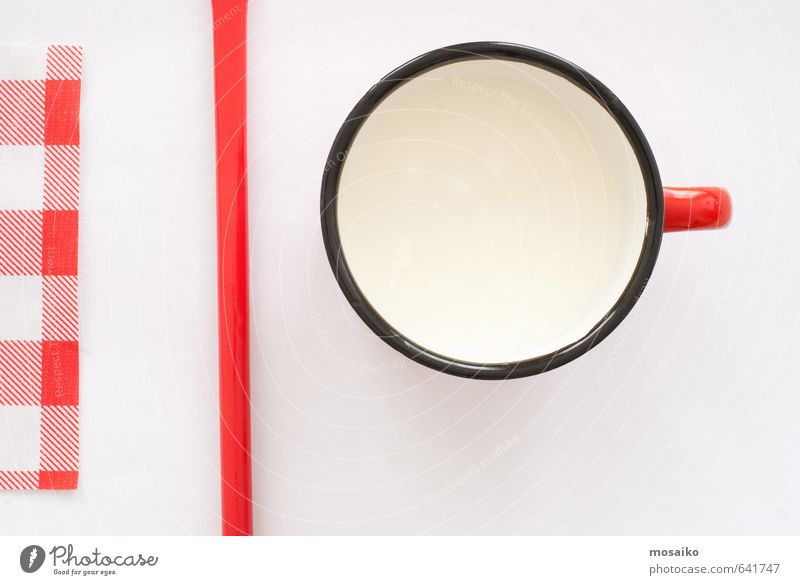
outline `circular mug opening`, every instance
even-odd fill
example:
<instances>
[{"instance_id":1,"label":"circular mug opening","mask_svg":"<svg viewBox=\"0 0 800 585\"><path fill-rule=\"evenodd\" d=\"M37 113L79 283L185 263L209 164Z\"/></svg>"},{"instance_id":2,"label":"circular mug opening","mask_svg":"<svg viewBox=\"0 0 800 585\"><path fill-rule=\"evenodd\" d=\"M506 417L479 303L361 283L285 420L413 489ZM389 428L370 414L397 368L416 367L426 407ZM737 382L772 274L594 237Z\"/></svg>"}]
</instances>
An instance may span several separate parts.
<instances>
[{"instance_id":1,"label":"circular mug opening","mask_svg":"<svg viewBox=\"0 0 800 585\"><path fill-rule=\"evenodd\" d=\"M462 50L445 49L435 64L411 62L419 70L385 78L392 86L357 106L336 141L346 155L335 167L335 192L327 199L323 189L323 212L333 217L333 233L325 237L340 283L358 312L381 336L419 362L456 373L484 377L522 375L558 365L554 358L593 336L597 342L604 324L608 323L637 280L653 266L643 260L648 250L654 255L652 222L657 210L657 174L646 143L625 108L616 101L614 110L587 73L577 79L568 71L519 53L486 55L486 51Z\"/></svg>"}]
</instances>

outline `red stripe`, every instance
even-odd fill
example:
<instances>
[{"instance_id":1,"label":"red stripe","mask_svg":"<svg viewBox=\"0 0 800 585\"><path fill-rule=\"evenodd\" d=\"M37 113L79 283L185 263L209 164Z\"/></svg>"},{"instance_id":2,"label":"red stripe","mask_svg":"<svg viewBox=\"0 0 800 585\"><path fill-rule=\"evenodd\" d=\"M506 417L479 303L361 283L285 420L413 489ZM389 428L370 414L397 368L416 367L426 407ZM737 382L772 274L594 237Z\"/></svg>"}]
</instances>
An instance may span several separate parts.
<instances>
[{"instance_id":1,"label":"red stripe","mask_svg":"<svg viewBox=\"0 0 800 585\"><path fill-rule=\"evenodd\" d=\"M79 145L53 145L45 147L44 190L44 209L77 209L79 197L80 158Z\"/></svg>"},{"instance_id":2,"label":"red stripe","mask_svg":"<svg viewBox=\"0 0 800 585\"><path fill-rule=\"evenodd\" d=\"M41 274L42 250L42 234L43 216L41 211L17 210L9 211L0 209L0 275L34 275Z\"/></svg>"},{"instance_id":3,"label":"red stripe","mask_svg":"<svg viewBox=\"0 0 800 585\"><path fill-rule=\"evenodd\" d=\"M37 489L39 486L39 471L0 471L0 489L5 490L20 490Z\"/></svg>"},{"instance_id":4,"label":"red stripe","mask_svg":"<svg viewBox=\"0 0 800 585\"><path fill-rule=\"evenodd\" d=\"M46 406L42 408L41 427L41 438L40 469L45 470L66 471L77 470L78 464L79 433L78 428L78 406Z\"/></svg>"},{"instance_id":5,"label":"red stripe","mask_svg":"<svg viewBox=\"0 0 800 585\"><path fill-rule=\"evenodd\" d=\"M38 405L41 401L42 375L42 344L38 341L5 341L0 341L0 405Z\"/></svg>"},{"instance_id":6,"label":"red stripe","mask_svg":"<svg viewBox=\"0 0 800 585\"><path fill-rule=\"evenodd\" d=\"M42 335L44 340L78 340L78 317L77 276L44 276L42 284L42 300L43 304L42 317Z\"/></svg>"},{"instance_id":7,"label":"red stripe","mask_svg":"<svg viewBox=\"0 0 800 585\"><path fill-rule=\"evenodd\" d=\"M44 143L45 101L45 80L0 80L0 145L35 145Z\"/></svg>"},{"instance_id":8,"label":"red stripe","mask_svg":"<svg viewBox=\"0 0 800 585\"><path fill-rule=\"evenodd\" d=\"M82 47L78 46L56 45L48 46L47 63L47 79L75 80L79 80L81 76L82 62Z\"/></svg>"}]
</instances>

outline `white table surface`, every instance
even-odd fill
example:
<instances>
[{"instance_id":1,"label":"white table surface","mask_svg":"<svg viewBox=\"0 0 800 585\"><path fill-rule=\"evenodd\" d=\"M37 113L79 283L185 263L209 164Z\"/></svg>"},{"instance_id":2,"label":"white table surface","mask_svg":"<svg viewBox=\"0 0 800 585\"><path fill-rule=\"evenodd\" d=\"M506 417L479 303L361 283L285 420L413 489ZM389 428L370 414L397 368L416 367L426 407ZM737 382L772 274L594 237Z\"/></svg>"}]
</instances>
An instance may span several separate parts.
<instances>
[{"instance_id":1,"label":"white table surface","mask_svg":"<svg viewBox=\"0 0 800 585\"><path fill-rule=\"evenodd\" d=\"M396 533L677 534L796 534L800 529L800 388L798 381L798 298L800 291L800 36L800 4L775 2L438 0L358 1L252 0L250 8L250 116L255 524L260 534ZM429 49L469 40L507 40L543 48L579 63L610 86L636 116L651 143L666 184L724 184L734 193L734 223L726 231L667 235L652 279L635 311L604 343L577 361L542 376L499 383L468 381L439 374L407 361L371 334L345 302L326 263L318 221L319 184L329 145L350 108L372 83L399 64ZM109 0L2 0L0 6L0 42L78 42L85 45L81 243L81 477L77 492L0 494L0 534L212 534L218 531L215 265L210 3L206 0L135 1Z\"/></svg>"}]
</instances>

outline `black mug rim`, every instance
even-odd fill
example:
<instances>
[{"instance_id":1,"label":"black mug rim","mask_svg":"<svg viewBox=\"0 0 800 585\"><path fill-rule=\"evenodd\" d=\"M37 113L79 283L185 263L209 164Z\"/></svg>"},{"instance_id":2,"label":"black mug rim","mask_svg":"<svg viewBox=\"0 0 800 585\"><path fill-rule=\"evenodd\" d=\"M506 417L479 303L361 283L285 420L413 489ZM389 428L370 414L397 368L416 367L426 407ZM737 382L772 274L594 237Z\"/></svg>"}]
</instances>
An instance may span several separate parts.
<instances>
[{"instance_id":1,"label":"black mug rim","mask_svg":"<svg viewBox=\"0 0 800 585\"><path fill-rule=\"evenodd\" d=\"M340 288L355 311L368 327L386 343L413 361L442 372L466 378L497 380L516 378L539 374L559 367L579 357L608 336L624 319L639 299L650 277L658 255L663 231L664 206L662 186L657 166L651 149L634 117L613 92L593 76L575 64L548 52L523 45L493 41L481 41L448 46L425 53L400 66L381 79L361 98L345 120L332 144L323 174L321 193L321 219L323 240L329 262ZM371 304L359 288L344 258L338 226L337 196L340 176L351 144L362 124L383 99L398 87L428 70L453 62L477 59L496 59L521 61L548 70L570 81L591 95L613 118L623 131L637 157L644 182L647 201L645 234L640 255L632 276L623 292L605 316L580 339L551 353L519 361L500 363L480 363L457 360L434 352L412 341L389 324Z\"/></svg>"}]
</instances>

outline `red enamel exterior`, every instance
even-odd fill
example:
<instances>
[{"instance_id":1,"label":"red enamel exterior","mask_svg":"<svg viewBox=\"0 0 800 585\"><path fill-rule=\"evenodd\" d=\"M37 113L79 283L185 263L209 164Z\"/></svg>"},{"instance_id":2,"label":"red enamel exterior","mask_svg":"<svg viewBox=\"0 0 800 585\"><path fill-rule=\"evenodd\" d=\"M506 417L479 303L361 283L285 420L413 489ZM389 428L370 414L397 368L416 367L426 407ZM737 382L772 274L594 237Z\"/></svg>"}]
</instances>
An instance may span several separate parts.
<instances>
[{"instance_id":1,"label":"red enamel exterior","mask_svg":"<svg viewBox=\"0 0 800 585\"><path fill-rule=\"evenodd\" d=\"M723 228L730 222L732 212L731 196L726 189L719 187L686 187L682 188L664 187L664 202L665 206L664 225L664 232L682 231L696 229Z\"/></svg>"},{"instance_id":2,"label":"red enamel exterior","mask_svg":"<svg viewBox=\"0 0 800 585\"><path fill-rule=\"evenodd\" d=\"M252 509L250 431L249 338L247 181L246 130L246 18L247 1L243 0L212 0L215 74L216 130L218 285L220 427L222 535L252 535Z\"/></svg>"}]
</instances>

